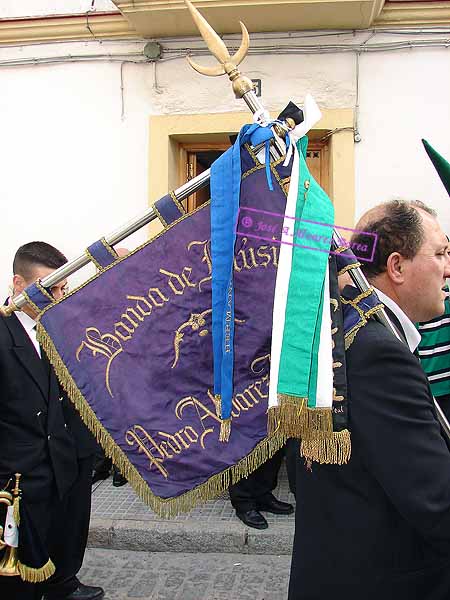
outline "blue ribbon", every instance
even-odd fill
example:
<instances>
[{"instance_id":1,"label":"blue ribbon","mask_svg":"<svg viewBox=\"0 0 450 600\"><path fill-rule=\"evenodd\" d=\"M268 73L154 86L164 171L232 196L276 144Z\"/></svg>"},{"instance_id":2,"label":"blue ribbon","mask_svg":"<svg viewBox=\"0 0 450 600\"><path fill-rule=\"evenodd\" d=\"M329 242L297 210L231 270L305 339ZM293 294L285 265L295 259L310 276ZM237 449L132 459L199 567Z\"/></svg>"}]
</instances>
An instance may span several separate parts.
<instances>
[{"instance_id":1,"label":"blue ribbon","mask_svg":"<svg viewBox=\"0 0 450 600\"><path fill-rule=\"evenodd\" d=\"M212 164L210 181L211 193L211 246L212 268L212 326L214 373L214 394L221 396L221 419L227 419L231 417L233 388L234 346L234 300L233 271L234 249L236 237L235 231L240 199L241 170L240 147L248 142L253 146L265 144L265 161L266 175L269 189L273 191L270 167L270 159L269 148L273 133L270 127L263 127L257 124L243 126L235 143Z\"/></svg>"}]
</instances>

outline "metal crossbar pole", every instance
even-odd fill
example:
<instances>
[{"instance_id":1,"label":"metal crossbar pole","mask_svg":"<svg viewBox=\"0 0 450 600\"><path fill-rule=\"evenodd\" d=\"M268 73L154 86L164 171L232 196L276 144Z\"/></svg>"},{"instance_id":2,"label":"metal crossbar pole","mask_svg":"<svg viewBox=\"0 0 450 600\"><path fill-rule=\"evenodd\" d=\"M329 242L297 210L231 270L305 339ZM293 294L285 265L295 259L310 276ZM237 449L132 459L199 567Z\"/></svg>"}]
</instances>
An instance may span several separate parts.
<instances>
[{"instance_id":1,"label":"metal crossbar pole","mask_svg":"<svg viewBox=\"0 0 450 600\"><path fill-rule=\"evenodd\" d=\"M119 228L104 236L107 243L113 246L120 242L146 225L157 218L157 214L151 206L146 210ZM86 253L84 253L70 261L47 276L41 282L44 287L50 288L74 273L91 262ZM183 200L193 193L204 187L208 184L210 177L210 171L209 169L193 179L176 189L174 193L179 201ZM23 307L27 302L26 298L23 294L19 294L14 299L14 305L19 309Z\"/></svg>"}]
</instances>

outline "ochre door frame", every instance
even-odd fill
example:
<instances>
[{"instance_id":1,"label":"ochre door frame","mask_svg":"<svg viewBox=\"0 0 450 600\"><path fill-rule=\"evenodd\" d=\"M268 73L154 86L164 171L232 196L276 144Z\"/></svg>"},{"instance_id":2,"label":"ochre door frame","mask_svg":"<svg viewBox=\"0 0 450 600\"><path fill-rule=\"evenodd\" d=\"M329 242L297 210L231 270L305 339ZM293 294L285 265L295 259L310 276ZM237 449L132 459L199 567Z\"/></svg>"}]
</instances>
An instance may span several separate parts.
<instances>
[{"instance_id":1,"label":"ochre door frame","mask_svg":"<svg viewBox=\"0 0 450 600\"><path fill-rule=\"evenodd\" d=\"M179 143L225 142L230 134L238 132L243 125L249 122L249 112L229 112L227 113L163 115L150 117L149 164L149 203L151 204L169 191L177 188L179 184ZM330 155L329 160L330 193L335 207L335 223L340 226L353 227L355 217L355 187L353 127L353 109L323 109L321 120L311 132L313 138L338 130L331 136L329 148Z\"/></svg>"}]
</instances>

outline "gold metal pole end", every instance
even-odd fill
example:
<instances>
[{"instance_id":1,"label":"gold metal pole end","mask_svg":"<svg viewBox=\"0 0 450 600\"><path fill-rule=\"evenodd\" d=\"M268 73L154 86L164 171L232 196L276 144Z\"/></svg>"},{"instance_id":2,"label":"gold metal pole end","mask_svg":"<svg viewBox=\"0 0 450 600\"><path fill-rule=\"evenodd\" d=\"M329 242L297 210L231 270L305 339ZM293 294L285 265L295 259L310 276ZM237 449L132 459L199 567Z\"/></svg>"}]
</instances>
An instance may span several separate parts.
<instances>
[{"instance_id":1,"label":"gold metal pole end","mask_svg":"<svg viewBox=\"0 0 450 600\"><path fill-rule=\"evenodd\" d=\"M230 78L232 82L232 88L236 98L240 99L247 93L254 90L254 85L250 78L241 74L236 68L236 74L237 76L233 78L231 74L229 74Z\"/></svg>"},{"instance_id":2,"label":"gold metal pole end","mask_svg":"<svg viewBox=\"0 0 450 600\"><path fill-rule=\"evenodd\" d=\"M13 492L14 496L18 496L20 492L20 488L19 486L21 475L21 473L15 473L15 486Z\"/></svg>"},{"instance_id":3,"label":"gold metal pole end","mask_svg":"<svg viewBox=\"0 0 450 600\"><path fill-rule=\"evenodd\" d=\"M10 300L10 304L8 305L1 305L0 308L0 315L6 317L12 316L13 312L21 310L15 305L14 300Z\"/></svg>"}]
</instances>

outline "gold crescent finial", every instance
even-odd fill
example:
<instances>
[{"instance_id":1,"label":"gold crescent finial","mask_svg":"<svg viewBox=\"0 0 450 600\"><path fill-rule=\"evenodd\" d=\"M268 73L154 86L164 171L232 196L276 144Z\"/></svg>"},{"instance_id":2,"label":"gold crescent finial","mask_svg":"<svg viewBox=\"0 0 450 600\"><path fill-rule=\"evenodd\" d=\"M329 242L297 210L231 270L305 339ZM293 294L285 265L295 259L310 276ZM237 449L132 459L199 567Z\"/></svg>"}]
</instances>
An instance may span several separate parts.
<instances>
[{"instance_id":1,"label":"gold crescent finial","mask_svg":"<svg viewBox=\"0 0 450 600\"><path fill-rule=\"evenodd\" d=\"M208 48L221 64L209 67L199 65L189 57L187 57L189 63L195 70L201 74L209 76L219 76L227 73L233 82L233 88L237 97L242 97L243 94L253 89L253 85L249 79L241 75L237 67L247 55L249 47L249 34L244 24L240 22L242 37L241 45L236 53L231 57L223 41L196 8L192 4L189 0L184 1L198 29Z\"/></svg>"},{"instance_id":2,"label":"gold crescent finial","mask_svg":"<svg viewBox=\"0 0 450 600\"><path fill-rule=\"evenodd\" d=\"M189 0L185 0L185 3L201 35L209 49L222 65L230 60L230 55L223 41L196 8L192 4Z\"/></svg>"}]
</instances>

